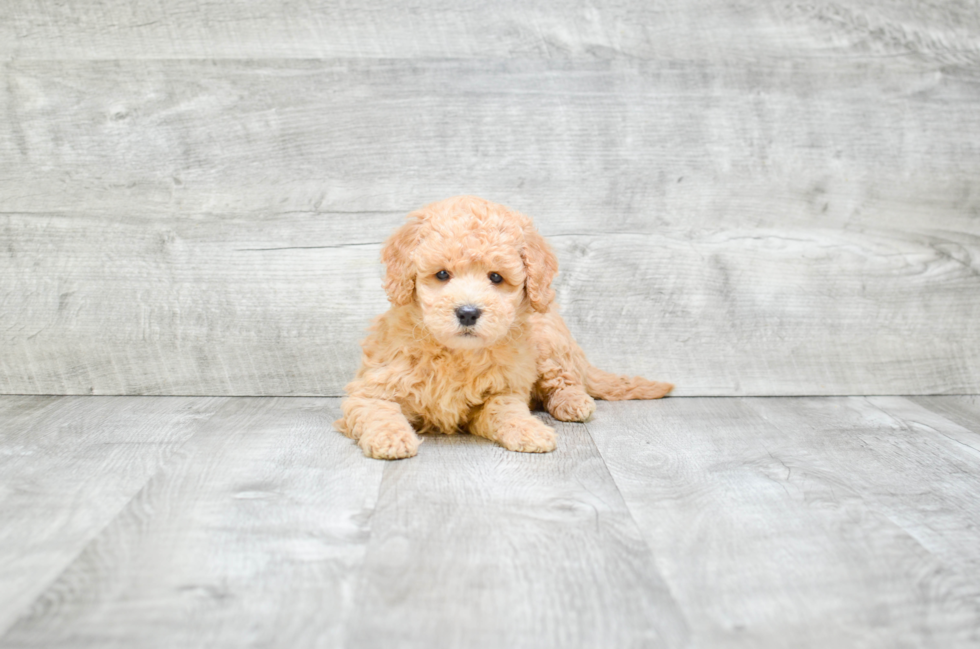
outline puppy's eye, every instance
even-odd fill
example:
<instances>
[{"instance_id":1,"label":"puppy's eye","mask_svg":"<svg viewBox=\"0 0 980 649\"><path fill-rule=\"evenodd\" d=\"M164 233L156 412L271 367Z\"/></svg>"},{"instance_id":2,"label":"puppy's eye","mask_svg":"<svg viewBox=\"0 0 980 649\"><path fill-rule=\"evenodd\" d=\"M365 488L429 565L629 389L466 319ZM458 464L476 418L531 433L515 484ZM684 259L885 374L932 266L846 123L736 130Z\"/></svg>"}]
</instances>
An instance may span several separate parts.
<instances>
[{"instance_id":1,"label":"puppy's eye","mask_svg":"<svg viewBox=\"0 0 980 649\"><path fill-rule=\"evenodd\" d=\"M441 270L435 274L436 279L443 281L449 280L450 276L449 272L445 270Z\"/></svg>"},{"instance_id":2,"label":"puppy's eye","mask_svg":"<svg viewBox=\"0 0 980 649\"><path fill-rule=\"evenodd\" d=\"M492 283L497 284L501 283L503 281L503 277L495 272L489 273L489 278Z\"/></svg>"}]
</instances>

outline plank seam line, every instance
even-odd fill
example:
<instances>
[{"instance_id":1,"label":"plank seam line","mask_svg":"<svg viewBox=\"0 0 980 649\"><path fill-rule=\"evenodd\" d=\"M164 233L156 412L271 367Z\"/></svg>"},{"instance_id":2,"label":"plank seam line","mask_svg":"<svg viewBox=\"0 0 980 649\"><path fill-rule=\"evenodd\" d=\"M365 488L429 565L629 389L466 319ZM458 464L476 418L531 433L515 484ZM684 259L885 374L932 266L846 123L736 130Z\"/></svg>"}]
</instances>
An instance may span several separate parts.
<instances>
[{"instance_id":1,"label":"plank seam line","mask_svg":"<svg viewBox=\"0 0 980 649\"><path fill-rule=\"evenodd\" d=\"M147 476L146 480L133 493L106 521L105 525L95 531L79 549L77 553L39 590L37 597L25 605L21 613L13 619L7 628L0 630L0 644L21 621L29 618L37 603L49 592L52 587L78 560L93 543L97 541L110 526L118 519L119 515L145 491L149 483L166 468L169 459L175 456L193 439L202 431L197 430L181 443L176 445L168 458L161 463L157 470ZM217 406L208 418L204 420L197 420L194 425L206 425L215 417L221 408ZM85 395L65 395L69 396L87 396Z\"/></svg>"},{"instance_id":2,"label":"plank seam line","mask_svg":"<svg viewBox=\"0 0 980 649\"><path fill-rule=\"evenodd\" d=\"M949 411L945 409L939 411L935 406L920 403L920 399L932 399L936 397L905 397L910 401L931 412L943 417L948 420L970 431L972 426L980 425L980 412L975 413L969 410L966 412ZM976 395L968 395L967 398L976 398ZM980 433L980 428L975 432Z\"/></svg>"},{"instance_id":3,"label":"plank seam line","mask_svg":"<svg viewBox=\"0 0 980 649\"><path fill-rule=\"evenodd\" d=\"M946 440L969 451L971 455L980 455L980 448L957 439L930 425L920 421L911 421ZM873 401L873 397L864 397L865 402L894 421L898 422L901 428L915 435L919 434L904 417L900 417L888 411ZM944 422L963 431L972 436L977 433L942 414L925 407L906 397L898 397L915 407L923 410L939 418Z\"/></svg>"},{"instance_id":4,"label":"plank seam line","mask_svg":"<svg viewBox=\"0 0 980 649\"><path fill-rule=\"evenodd\" d=\"M680 601L672 585L657 565L656 556L646 538L627 499L626 499L608 466L606 459L602 453L592 433L588 422L581 422L587 433L595 451L608 475L610 481L614 487L638 536L639 541L645 550L646 554L670 597L676 605L687 626L688 620L680 606Z\"/></svg>"},{"instance_id":5,"label":"plank seam line","mask_svg":"<svg viewBox=\"0 0 980 649\"><path fill-rule=\"evenodd\" d=\"M237 248L233 251L275 251L288 250L311 249L338 249L351 247L370 246L381 245L382 242L360 242L354 243L328 245L304 246L290 246L262 248Z\"/></svg>"},{"instance_id":6,"label":"plank seam line","mask_svg":"<svg viewBox=\"0 0 980 649\"><path fill-rule=\"evenodd\" d=\"M357 564L350 581L351 585L350 594L350 608L346 612L340 630L340 641L337 646L348 647L351 628L359 602L359 593L364 589L366 580L365 576L367 560L374 534L373 519L377 512L385 477L395 464L393 461L386 461L381 473L381 477L377 480L376 491L372 506L370 516L366 519L367 535L362 544L363 550ZM376 461L365 457L369 461Z\"/></svg>"}]
</instances>

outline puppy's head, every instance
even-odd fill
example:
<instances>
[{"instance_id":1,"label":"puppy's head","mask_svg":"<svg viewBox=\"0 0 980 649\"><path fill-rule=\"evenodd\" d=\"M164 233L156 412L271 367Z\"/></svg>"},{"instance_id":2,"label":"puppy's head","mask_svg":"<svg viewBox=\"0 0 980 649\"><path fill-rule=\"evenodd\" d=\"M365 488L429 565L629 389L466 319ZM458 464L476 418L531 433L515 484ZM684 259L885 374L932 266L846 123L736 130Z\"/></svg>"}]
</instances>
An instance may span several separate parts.
<instances>
[{"instance_id":1,"label":"puppy's head","mask_svg":"<svg viewBox=\"0 0 980 649\"><path fill-rule=\"evenodd\" d=\"M545 312L555 296L550 284L557 270L557 259L528 217L497 204L475 197L462 196L435 203L410 214L406 223L389 238L382 250L382 259L386 266L385 289L392 304L400 307L416 301L421 309L423 324L438 341L452 348L477 348L490 345L505 336L517 320L530 309Z\"/></svg>"}]
</instances>

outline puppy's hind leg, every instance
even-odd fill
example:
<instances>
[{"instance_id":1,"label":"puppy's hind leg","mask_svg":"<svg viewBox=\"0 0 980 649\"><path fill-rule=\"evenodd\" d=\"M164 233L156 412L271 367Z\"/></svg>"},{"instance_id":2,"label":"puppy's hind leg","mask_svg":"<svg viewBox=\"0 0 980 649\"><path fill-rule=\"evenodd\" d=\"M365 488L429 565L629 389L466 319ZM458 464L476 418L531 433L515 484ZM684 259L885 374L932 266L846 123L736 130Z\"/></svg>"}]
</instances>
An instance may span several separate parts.
<instances>
[{"instance_id":1,"label":"puppy's hind leg","mask_svg":"<svg viewBox=\"0 0 980 649\"><path fill-rule=\"evenodd\" d=\"M581 422L586 421L594 414L596 406L594 400L587 392L584 384L573 372L562 368L553 358L539 363L539 378L535 388L546 410L558 421Z\"/></svg>"},{"instance_id":2,"label":"puppy's hind leg","mask_svg":"<svg viewBox=\"0 0 980 649\"><path fill-rule=\"evenodd\" d=\"M595 402L585 387L585 373L588 363L584 353L576 342L559 314L554 310L548 313L532 317L532 334L537 352L537 365L538 379L534 388L534 394L554 418L563 421L587 421L595 411Z\"/></svg>"},{"instance_id":3,"label":"puppy's hind leg","mask_svg":"<svg viewBox=\"0 0 980 649\"><path fill-rule=\"evenodd\" d=\"M343 418L334 422L335 429L356 441L366 456L378 459L392 460L415 456L421 441L397 403L380 399L351 396L342 402Z\"/></svg>"}]
</instances>

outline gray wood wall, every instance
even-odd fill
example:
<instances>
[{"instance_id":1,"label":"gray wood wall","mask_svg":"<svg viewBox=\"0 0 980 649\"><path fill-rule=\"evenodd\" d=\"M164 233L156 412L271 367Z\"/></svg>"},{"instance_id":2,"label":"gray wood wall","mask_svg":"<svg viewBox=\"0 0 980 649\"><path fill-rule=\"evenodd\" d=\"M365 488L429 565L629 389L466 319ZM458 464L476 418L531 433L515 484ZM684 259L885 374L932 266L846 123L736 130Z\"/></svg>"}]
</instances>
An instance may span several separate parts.
<instances>
[{"instance_id":1,"label":"gray wood wall","mask_svg":"<svg viewBox=\"0 0 980 649\"><path fill-rule=\"evenodd\" d=\"M410 209L458 193L476 193L531 214L560 254L559 298L570 326L597 366L673 380L679 395L891 394L977 393L980 386L980 5L971 1L859 0L802 3L709 1L485 2L146 2L87 0L60 4L5 0L0 15L0 393L337 395L355 370L364 327L387 304L380 286L379 244Z\"/></svg>"}]
</instances>

